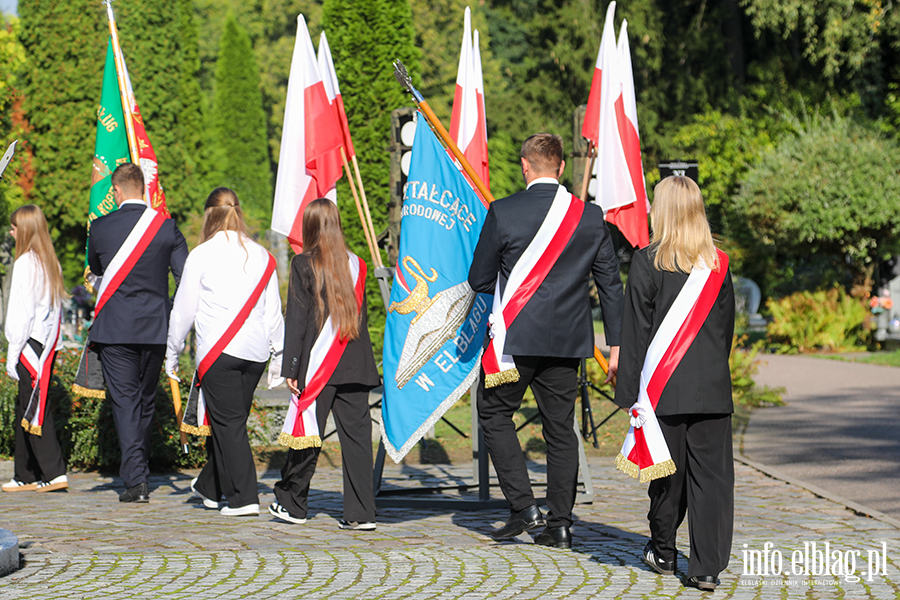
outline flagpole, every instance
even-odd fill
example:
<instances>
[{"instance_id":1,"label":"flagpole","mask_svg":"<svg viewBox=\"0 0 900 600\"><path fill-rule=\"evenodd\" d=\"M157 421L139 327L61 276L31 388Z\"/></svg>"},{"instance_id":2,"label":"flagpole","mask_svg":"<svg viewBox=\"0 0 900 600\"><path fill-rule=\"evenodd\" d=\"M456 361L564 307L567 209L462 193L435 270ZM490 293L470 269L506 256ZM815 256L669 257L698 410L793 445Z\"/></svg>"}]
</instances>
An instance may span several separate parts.
<instances>
[{"instance_id":1,"label":"flagpole","mask_svg":"<svg viewBox=\"0 0 900 600\"><path fill-rule=\"evenodd\" d=\"M340 150L342 161L356 206L360 218L366 241L372 260L374 268L380 266L372 237L374 233L370 233L365 217L363 213L363 208L358 195L349 164L347 160L343 145Z\"/></svg>"},{"instance_id":2,"label":"flagpole","mask_svg":"<svg viewBox=\"0 0 900 600\"><path fill-rule=\"evenodd\" d=\"M106 4L113 49L116 65L117 76L125 123L130 152L132 156L132 162L139 165L139 154L133 122L133 117L127 95L124 78L124 61L119 43L117 29L112 7L112 0L106 0L102 3Z\"/></svg>"},{"instance_id":3,"label":"flagpole","mask_svg":"<svg viewBox=\"0 0 900 600\"><path fill-rule=\"evenodd\" d=\"M352 160L362 200L362 204L365 215L372 238L372 243L374 250L374 255L377 261L374 266L380 267L384 267L377 246L375 230L369 208L367 198L361 178L356 155L354 154ZM349 168L348 169L348 179L350 179ZM362 213L359 217L363 218ZM353 185L351 180L351 187Z\"/></svg>"},{"instance_id":4,"label":"flagpole","mask_svg":"<svg viewBox=\"0 0 900 600\"><path fill-rule=\"evenodd\" d=\"M591 174L593 169L593 165L596 157L596 148L591 142L591 147L585 171L584 171L580 198L587 203L588 188Z\"/></svg>"}]
</instances>

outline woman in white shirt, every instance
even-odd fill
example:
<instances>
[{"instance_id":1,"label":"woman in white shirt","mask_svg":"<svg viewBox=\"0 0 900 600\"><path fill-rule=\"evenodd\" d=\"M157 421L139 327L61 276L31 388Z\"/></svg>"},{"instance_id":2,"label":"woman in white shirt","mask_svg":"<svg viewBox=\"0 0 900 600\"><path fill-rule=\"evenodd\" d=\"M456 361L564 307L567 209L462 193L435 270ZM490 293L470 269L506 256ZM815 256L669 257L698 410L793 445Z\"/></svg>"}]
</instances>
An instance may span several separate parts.
<instances>
[{"instance_id":1,"label":"woman in white shirt","mask_svg":"<svg viewBox=\"0 0 900 600\"><path fill-rule=\"evenodd\" d=\"M211 435L207 443L209 461L190 486L208 508L218 508L224 516L250 516L259 514L256 472L246 427L254 392L272 353L268 382L270 388L281 383L281 351L283 346L284 326L277 276L274 270L274 259L262 246L248 238L237 194L228 188L216 188L207 199L200 243L188 256L174 302L168 332L166 370L170 377L177 380L178 358L191 325L196 330L197 370L194 381L203 397L199 414L204 415L192 432ZM218 506L223 495L228 503Z\"/></svg>"},{"instance_id":2,"label":"woman in white shirt","mask_svg":"<svg viewBox=\"0 0 900 600\"><path fill-rule=\"evenodd\" d=\"M4 331L8 344L6 371L8 375L20 383L16 409L14 478L1 486L4 492L31 491L46 492L68 488L66 467L55 432L53 416L46 402L60 325L62 299L66 296L60 265L52 245L45 217L37 205L25 205L10 215L11 235L16 239L16 258L13 269L9 302Z\"/></svg>"}]
</instances>

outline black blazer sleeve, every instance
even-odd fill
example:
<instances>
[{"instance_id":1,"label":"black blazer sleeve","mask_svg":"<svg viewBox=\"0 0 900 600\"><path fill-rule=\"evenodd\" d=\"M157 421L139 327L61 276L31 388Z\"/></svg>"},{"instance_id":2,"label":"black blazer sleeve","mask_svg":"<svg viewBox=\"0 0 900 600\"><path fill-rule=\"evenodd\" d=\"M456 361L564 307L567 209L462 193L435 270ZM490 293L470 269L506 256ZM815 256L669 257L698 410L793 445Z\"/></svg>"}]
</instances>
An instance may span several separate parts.
<instances>
[{"instance_id":1,"label":"black blazer sleeve","mask_svg":"<svg viewBox=\"0 0 900 600\"><path fill-rule=\"evenodd\" d=\"M473 261L470 267L468 281L471 288L476 292L494 294L497 278L499 273L502 248L499 240L498 221L493 202L488 210L473 257Z\"/></svg>"},{"instance_id":2,"label":"black blazer sleeve","mask_svg":"<svg viewBox=\"0 0 900 600\"><path fill-rule=\"evenodd\" d=\"M308 366L309 354L307 347L314 343L315 333L315 308L311 281L312 275L307 257L298 255L292 258L285 314L285 335L283 355L282 376L298 380L298 384L302 387L304 378L299 375L305 374ZM310 329L312 330L313 339L308 340Z\"/></svg>"},{"instance_id":3,"label":"black blazer sleeve","mask_svg":"<svg viewBox=\"0 0 900 600\"><path fill-rule=\"evenodd\" d=\"M597 289L604 322L605 340L609 346L619 346L621 342L621 336L623 313L623 289L619 268L619 264L609 231L603 222L605 236L599 247L591 267L593 276Z\"/></svg>"},{"instance_id":4,"label":"black blazer sleeve","mask_svg":"<svg viewBox=\"0 0 900 600\"><path fill-rule=\"evenodd\" d=\"M658 294L658 282L646 252L634 252L625 291L624 310L615 397L615 403L624 408L630 408L637 400L639 391L640 375L653 330L655 300Z\"/></svg>"},{"instance_id":5,"label":"black blazer sleeve","mask_svg":"<svg viewBox=\"0 0 900 600\"><path fill-rule=\"evenodd\" d=\"M182 275L184 264L188 255L188 247L185 238L175 224L173 219L172 224L174 232L174 243L172 252L170 258L170 268L173 275L176 287L180 284L180 280Z\"/></svg>"}]
</instances>

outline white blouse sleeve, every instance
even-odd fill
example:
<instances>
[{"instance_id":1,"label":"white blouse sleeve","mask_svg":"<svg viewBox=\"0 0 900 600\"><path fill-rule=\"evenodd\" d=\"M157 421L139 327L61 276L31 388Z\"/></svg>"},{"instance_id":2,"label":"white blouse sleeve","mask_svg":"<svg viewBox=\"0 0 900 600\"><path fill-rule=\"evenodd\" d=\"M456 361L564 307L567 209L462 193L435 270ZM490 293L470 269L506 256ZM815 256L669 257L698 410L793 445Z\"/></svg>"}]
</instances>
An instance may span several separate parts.
<instances>
[{"instance_id":1,"label":"white blouse sleeve","mask_svg":"<svg viewBox=\"0 0 900 600\"><path fill-rule=\"evenodd\" d=\"M183 349L185 339L194 323L199 306L200 280L202 269L198 263L199 259L195 251L190 253L184 264L181 280L176 293L170 318L167 341L167 356L178 356Z\"/></svg>"},{"instance_id":2,"label":"white blouse sleeve","mask_svg":"<svg viewBox=\"0 0 900 600\"><path fill-rule=\"evenodd\" d=\"M269 341L269 349L272 354L280 353L283 349L284 341L284 321L278 282L277 272L273 272L265 291L265 320Z\"/></svg>"},{"instance_id":3,"label":"white blouse sleeve","mask_svg":"<svg viewBox=\"0 0 900 600\"><path fill-rule=\"evenodd\" d=\"M10 368L14 369L19 360L20 355L28 341L34 324L36 306L38 301L37 293L40 282L37 276L36 270L38 266L30 252L25 254L15 261L11 281L9 301L4 330L8 343L7 363Z\"/></svg>"}]
</instances>

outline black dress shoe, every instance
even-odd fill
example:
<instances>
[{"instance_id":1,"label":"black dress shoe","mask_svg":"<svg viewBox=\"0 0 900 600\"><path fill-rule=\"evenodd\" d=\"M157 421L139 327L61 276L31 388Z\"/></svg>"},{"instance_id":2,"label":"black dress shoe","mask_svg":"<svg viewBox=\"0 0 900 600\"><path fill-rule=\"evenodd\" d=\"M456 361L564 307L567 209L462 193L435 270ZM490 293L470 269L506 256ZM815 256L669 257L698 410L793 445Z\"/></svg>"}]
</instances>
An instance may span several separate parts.
<instances>
[{"instance_id":1,"label":"black dress shoe","mask_svg":"<svg viewBox=\"0 0 900 600\"><path fill-rule=\"evenodd\" d=\"M706 591L713 591L716 589L718 581L716 576L695 576L689 578L687 583L691 586Z\"/></svg>"},{"instance_id":2,"label":"black dress shoe","mask_svg":"<svg viewBox=\"0 0 900 600\"><path fill-rule=\"evenodd\" d=\"M535 537L535 543L539 545L567 549L571 548L571 535L568 526L547 526L542 532Z\"/></svg>"},{"instance_id":3,"label":"black dress shoe","mask_svg":"<svg viewBox=\"0 0 900 600\"><path fill-rule=\"evenodd\" d=\"M666 561L661 559L658 555L653 545L652 541L649 541L644 548L642 556L643 562L659 574L668 575L674 575L675 567L675 561Z\"/></svg>"},{"instance_id":4,"label":"black dress shoe","mask_svg":"<svg viewBox=\"0 0 900 600\"><path fill-rule=\"evenodd\" d=\"M145 503L149 502L149 488L147 483L142 483L130 488L129 488L119 496L119 502L126 502Z\"/></svg>"},{"instance_id":5,"label":"black dress shoe","mask_svg":"<svg viewBox=\"0 0 900 600\"><path fill-rule=\"evenodd\" d=\"M532 505L519 511L511 511L510 516L507 520L505 525L499 529L492 532L491 537L496 540L516 537L522 533L545 525L543 517L540 511L536 505Z\"/></svg>"}]
</instances>

